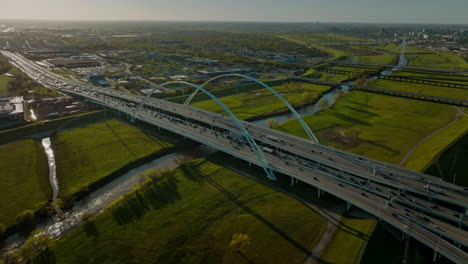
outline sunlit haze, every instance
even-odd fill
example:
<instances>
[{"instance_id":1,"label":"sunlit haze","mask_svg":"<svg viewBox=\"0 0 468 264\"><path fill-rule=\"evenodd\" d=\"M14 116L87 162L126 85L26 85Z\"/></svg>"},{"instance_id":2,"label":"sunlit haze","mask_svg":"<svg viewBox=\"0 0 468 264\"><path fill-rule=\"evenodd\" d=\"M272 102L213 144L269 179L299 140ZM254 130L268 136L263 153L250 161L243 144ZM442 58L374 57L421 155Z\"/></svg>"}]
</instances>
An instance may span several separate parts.
<instances>
[{"instance_id":1,"label":"sunlit haze","mask_svg":"<svg viewBox=\"0 0 468 264\"><path fill-rule=\"evenodd\" d=\"M357 1L335 0L240 0L236 1L214 0L174 0L170 1L154 0L102 0L98 1L90 0L47 0L43 1L27 0L7 1L3 0L0 6L0 19L33 19L56 20L141 20L212 21L255 21L314 22L335 22L422 23L456 23L463 24L468 23L466 12L468 5L466 0L449 0L445 1L429 0L417 0L405 1L401 0L387 1L361 0Z\"/></svg>"}]
</instances>

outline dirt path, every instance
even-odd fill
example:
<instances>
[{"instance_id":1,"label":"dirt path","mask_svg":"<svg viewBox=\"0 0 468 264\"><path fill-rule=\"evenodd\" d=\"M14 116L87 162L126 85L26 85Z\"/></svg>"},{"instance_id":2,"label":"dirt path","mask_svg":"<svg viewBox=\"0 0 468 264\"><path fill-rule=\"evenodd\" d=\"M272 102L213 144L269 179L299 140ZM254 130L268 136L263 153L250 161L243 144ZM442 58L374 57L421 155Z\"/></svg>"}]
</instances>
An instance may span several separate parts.
<instances>
[{"instance_id":1,"label":"dirt path","mask_svg":"<svg viewBox=\"0 0 468 264\"><path fill-rule=\"evenodd\" d=\"M412 146L410 150L409 150L401 161L399 165L402 166L406 163L413 152L417 147L432 137L444 130L458 121L465 113L461 110L457 108L457 112L453 120L449 123L443 127L425 137Z\"/></svg>"},{"instance_id":2,"label":"dirt path","mask_svg":"<svg viewBox=\"0 0 468 264\"><path fill-rule=\"evenodd\" d=\"M325 217L328 222L326 231L324 233L319 241L315 244L313 249L312 250L312 254L305 260L304 264L313 264L317 263L317 259L321 256L324 251L329 243L332 239L337 231L340 225L341 215L339 214L330 212L330 215L327 217Z\"/></svg>"}]
</instances>

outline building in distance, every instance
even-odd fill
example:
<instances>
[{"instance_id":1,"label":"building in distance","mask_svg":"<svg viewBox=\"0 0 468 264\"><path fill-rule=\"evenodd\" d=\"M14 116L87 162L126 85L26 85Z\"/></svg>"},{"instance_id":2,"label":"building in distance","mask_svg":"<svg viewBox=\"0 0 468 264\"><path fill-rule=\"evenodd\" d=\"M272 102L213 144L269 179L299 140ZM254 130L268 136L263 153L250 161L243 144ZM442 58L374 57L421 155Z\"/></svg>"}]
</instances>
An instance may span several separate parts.
<instances>
[{"instance_id":1,"label":"building in distance","mask_svg":"<svg viewBox=\"0 0 468 264\"><path fill-rule=\"evenodd\" d=\"M24 105L23 107L24 100L22 96L18 96L16 97L0 97L0 121L24 120Z\"/></svg>"},{"instance_id":2,"label":"building in distance","mask_svg":"<svg viewBox=\"0 0 468 264\"><path fill-rule=\"evenodd\" d=\"M105 74L101 72L91 72L93 73L88 73L88 80L94 84L98 85L102 87L109 87L112 85L106 80L105 75Z\"/></svg>"},{"instance_id":3,"label":"building in distance","mask_svg":"<svg viewBox=\"0 0 468 264\"><path fill-rule=\"evenodd\" d=\"M97 60L85 59L73 59L69 58L71 59L51 59L47 60L47 63L54 67L65 68L77 68L90 67L94 67L101 66L100 62L96 61Z\"/></svg>"}]
</instances>

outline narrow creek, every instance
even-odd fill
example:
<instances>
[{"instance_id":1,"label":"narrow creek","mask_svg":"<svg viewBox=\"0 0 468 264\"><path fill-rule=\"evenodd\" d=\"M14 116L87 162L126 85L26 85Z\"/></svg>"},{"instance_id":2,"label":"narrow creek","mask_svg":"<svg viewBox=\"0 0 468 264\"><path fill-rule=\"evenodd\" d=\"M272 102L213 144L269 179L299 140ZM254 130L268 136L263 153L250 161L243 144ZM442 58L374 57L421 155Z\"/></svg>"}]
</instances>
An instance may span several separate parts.
<instances>
[{"instance_id":1,"label":"narrow creek","mask_svg":"<svg viewBox=\"0 0 468 264\"><path fill-rule=\"evenodd\" d=\"M30 116L33 121L36 121L37 119L37 117L34 112L33 109L30 109Z\"/></svg>"},{"instance_id":2,"label":"narrow creek","mask_svg":"<svg viewBox=\"0 0 468 264\"><path fill-rule=\"evenodd\" d=\"M48 138L46 138L42 139L42 147L43 145L48 160L49 172L49 179L53 190L52 201L52 205L55 207L57 196L58 198L59 186L58 181L56 175L56 165L55 158L53 150L51 146L51 141L49 136Z\"/></svg>"},{"instance_id":3,"label":"narrow creek","mask_svg":"<svg viewBox=\"0 0 468 264\"><path fill-rule=\"evenodd\" d=\"M147 176L143 173L150 169L160 170L165 169L171 169L176 168L179 160L191 161L197 157L195 156L183 153L172 153L156 159L148 163L133 169L91 193L86 197L80 201L70 210L39 225L35 228L46 230L54 240L80 226L82 216L89 213L94 215L102 212L113 202L130 191L136 186L143 182ZM18 234L14 234L5 240L6 246L2 249L5 251L20 247L28 237L22 237Z\"/></svg>"}]
</instances>

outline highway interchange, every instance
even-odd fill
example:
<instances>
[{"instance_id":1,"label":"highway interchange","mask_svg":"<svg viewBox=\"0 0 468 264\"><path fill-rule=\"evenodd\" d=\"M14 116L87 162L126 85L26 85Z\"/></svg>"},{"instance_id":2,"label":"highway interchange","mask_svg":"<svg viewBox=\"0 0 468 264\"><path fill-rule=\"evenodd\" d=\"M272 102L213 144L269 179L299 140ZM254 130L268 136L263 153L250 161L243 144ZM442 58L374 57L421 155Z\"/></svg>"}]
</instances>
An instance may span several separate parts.
<instances>
[{"instance_id":1,"label":"highway interchange","mask_svg":"<svg viewBox=\"0 0 468 264\"><path fill-rule=\"evenodd\" d=\"M468 244L468 233L464 230L467 225L468 189L448 183L434 177L345 152L274 130L255 126L247 122L242 122L256 143L263 151L264 163L275 172L289 176L318 188L320 193L324 191L342 199L372 214L412 237L432 248L438 253L447 257L456 263L468 263L468 255L466 251ZM49 88L58 90L66 94L84 99L118 111L126 115L176 133L257 165L262 165L249 144L241 137L242 133L232 119L224 116L188 106L151 98L140 111L135 112L144 97L114 90L97 88L66 79L43 68L17 54L2 52L19 68L31 77Z\"/></svg>"}]
</instances>

